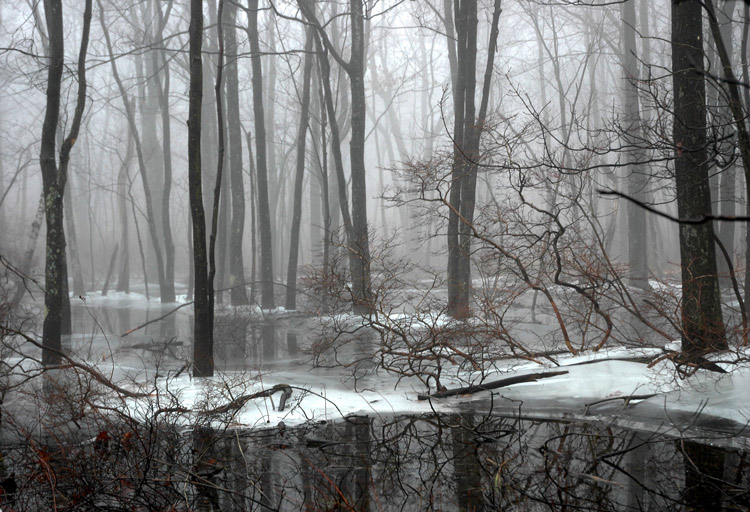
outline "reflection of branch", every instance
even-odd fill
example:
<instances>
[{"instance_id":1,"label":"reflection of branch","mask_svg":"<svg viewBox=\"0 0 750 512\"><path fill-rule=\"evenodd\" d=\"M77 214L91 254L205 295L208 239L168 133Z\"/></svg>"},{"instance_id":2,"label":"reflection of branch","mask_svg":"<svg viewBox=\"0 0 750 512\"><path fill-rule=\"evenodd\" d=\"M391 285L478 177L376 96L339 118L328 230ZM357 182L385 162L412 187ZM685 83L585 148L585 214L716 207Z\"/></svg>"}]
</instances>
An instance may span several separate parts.
<instances>
[{"instance_id":1,"label":"reflection of branch","mask_svg":"<svg viewBox=\"0 0 750 512\"><path fill-rule=\"evenodd\" d=\"M691 225L702 224L712 221L720 221L743 222L750 221L750 216L703 215L703 217L692 219L683 219L658 210L647 204L621 192L609 189L597 189L598 193L605 196L614 196L623 198L641 207L650 212L674 222L681 224L687 224Z\"/></svg>"},{"instance_id":2,"label":"reflection of branch","mask_svg":"<svg viewBox=\"0 0 750 512\"><path fill-rule=\"evenodd\" d=\"M442 391L431 395L426 395L422 394L418 395L418 400L426 400L434 398L443 398L457 395L478 393L477 392L495 389L521 383L535 382L540 379L557 376L569 373L568 371L557 371L553 372L535 373L524 375L511 377L483 384L475 385L449 390Z\"/></svg>"}]
</instances>

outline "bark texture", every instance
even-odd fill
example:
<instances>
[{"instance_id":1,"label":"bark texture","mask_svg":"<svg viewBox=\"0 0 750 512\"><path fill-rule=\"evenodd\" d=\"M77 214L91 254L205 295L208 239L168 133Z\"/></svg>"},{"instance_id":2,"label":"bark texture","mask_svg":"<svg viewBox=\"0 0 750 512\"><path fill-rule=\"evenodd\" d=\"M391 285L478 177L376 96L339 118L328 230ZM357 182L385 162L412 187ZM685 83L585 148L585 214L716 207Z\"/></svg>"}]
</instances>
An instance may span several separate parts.
<instances>
[{"instance_id":1,"label":"bark texture","mask_svg":"<svg viewBox=\"0 0 750 512\"><path fill-rule=\"evenodd\" d=\"M673 133L675 152L674 160L678 216L684 219L698 218L711 214L706 128L706 104L701 1L696 0L672 1L672 56L674 103L674 124ZM723 349L727 347L721 308L714 244L713 225L709 222L698 224L679 224L679 232L682 273L682 309L683 351L691 354Z\"/></svg>"}]
</instances>

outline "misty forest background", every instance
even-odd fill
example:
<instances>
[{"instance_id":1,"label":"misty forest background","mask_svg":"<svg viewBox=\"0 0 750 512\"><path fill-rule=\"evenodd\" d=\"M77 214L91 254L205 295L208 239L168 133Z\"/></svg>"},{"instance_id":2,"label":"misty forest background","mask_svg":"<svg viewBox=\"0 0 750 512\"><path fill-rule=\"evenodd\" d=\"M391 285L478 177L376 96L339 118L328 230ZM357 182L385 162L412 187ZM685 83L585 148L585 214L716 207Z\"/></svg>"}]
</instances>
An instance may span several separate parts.
<instances>
[{"instance_id":1,"label":"misty forest background","mask_svg":"<svg viewBox=\"0 0 750 512\"><path fill-rule=\"evenodd\" d=\"M427 303L394 299L393 291L421 285L433 292L428 306L458 319L495 315L500 339L510 336L501 316L511 304L532 308L544 301L563 345L573 353L614 341L635 342L647 335L634 322L665 341L678 338L696 352L726 348L726 340L745 340L746 225L732 218L746 213L750 148L745 119L748 106L748 4L729 0L702 5L694 1L557 2L452 0L395 2L333 1L96 1L24 0L0 5L0 252L4 266L5 314L15 311L29 292L39 305L44 294L44 363L59 361L60 336L66 334L66 302L96 291L138 292L161 302L195 300L195 373L210 375L214 304L299 308L298 300L311 312L353 311L357 313L415 311Z\"/></svg>"}]
</instances>

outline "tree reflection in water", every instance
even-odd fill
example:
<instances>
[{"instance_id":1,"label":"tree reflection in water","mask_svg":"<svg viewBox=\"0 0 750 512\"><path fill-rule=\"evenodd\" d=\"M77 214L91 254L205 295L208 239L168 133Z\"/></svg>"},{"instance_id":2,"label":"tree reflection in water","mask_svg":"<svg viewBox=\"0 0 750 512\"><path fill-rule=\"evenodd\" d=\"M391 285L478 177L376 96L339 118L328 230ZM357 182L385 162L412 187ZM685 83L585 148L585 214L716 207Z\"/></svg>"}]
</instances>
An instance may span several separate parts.
<instances>
[{"instance_id":1,"label":"tree reflection in water","mask_svg":"<svg viewBox=\"0 0 750 512\"><path fill-rule=\"evenodd\" d=\"M483 417L479 415L432 416L377 418L354 416L337 423L317 423L295 428L276 428L244 433L225 433L225 469L217 486L232 492L221 492L221 510L452 510L469 511L492 510L695 510L746 509L750 504L746 452L720 449L690 440L632 431L602 424L561 421L535 421L516 418ZM246 475L231 475L240 459L245 461ZM246 482L244 491L238 483Z\"/></svg>"},{"instance_id":2,"label":"tree reflection in water","mask_svg":"<svg viewBox=\"0 0 750 512\"><path fill-rule=\"evenodd\" d=\"M704 439L685 431L680 439L652 432L636 431L597 421L545 420L466 414L377 417L357 415L334 422L312 422L296 427L236 428L207 421L187 431L175 427L169 417L162 423L112 422L111 417L89 426L99 432L94 442L70 421L70 435L46 439L45 444L25 442L5 446L3 454L8 475L12 470L18 491L14 510L52 510L50 503L66 504L64 510L85 510L358 511L429 511L646 510L747 510L750 506L750 482L746 437Z\"/></svg>"}]
</instances>

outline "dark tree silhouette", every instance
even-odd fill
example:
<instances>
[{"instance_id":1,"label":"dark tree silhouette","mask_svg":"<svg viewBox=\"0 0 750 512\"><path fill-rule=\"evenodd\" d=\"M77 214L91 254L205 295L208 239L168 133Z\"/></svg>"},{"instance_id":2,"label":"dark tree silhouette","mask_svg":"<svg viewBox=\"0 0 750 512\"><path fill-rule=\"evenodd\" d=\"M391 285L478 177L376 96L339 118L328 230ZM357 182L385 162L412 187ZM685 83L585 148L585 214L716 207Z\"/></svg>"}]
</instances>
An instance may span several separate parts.
<instances>
[{"instance_id":1,"label":"dark tree silhouette","mask_svg":"<svg viewBox=\"0 0 750 512\"><path fill-rule=\"evenodd\" d=\"M673 139L675 147L675 175L678 216L682 218L698 218L711 213L706 128L706 106L702 14L702 3L696 0L672 2L672 54L674 101ZM682 320L683 350L689 354L723 349L727 346L721 308L712 222L699 224L679 224L679 231L682 272Z\"/></svg>"}]
</instances>

